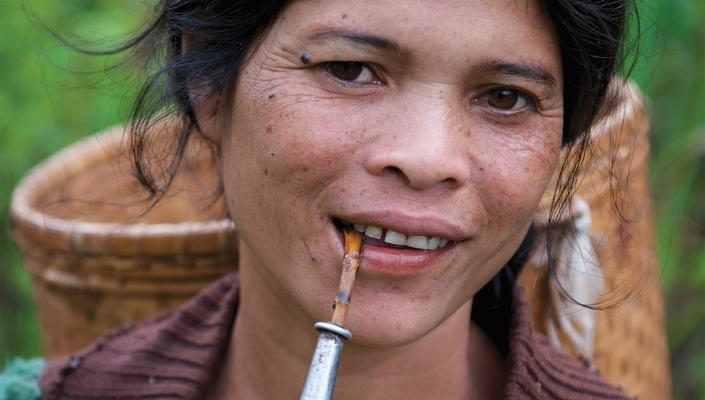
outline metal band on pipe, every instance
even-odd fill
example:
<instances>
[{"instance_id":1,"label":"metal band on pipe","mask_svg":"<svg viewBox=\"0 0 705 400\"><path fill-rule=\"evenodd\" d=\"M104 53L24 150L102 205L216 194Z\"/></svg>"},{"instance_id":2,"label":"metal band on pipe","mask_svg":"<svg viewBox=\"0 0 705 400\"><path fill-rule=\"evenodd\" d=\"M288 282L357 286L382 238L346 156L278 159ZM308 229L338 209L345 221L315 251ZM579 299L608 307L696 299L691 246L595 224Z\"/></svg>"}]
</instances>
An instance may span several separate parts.
<instances>
[{"instance_id":1,"label":"metal band on pipe","mask_svg":"<svg viewBox=\"0 0 705 400\"><path fill-rule=\"evenodd\" d=\"M337 334L347 340L350 340L353 334L347 329L329 322L317 322L314 326L317 330L322 331L328 331Z\"/></svg>"}]
</instances>

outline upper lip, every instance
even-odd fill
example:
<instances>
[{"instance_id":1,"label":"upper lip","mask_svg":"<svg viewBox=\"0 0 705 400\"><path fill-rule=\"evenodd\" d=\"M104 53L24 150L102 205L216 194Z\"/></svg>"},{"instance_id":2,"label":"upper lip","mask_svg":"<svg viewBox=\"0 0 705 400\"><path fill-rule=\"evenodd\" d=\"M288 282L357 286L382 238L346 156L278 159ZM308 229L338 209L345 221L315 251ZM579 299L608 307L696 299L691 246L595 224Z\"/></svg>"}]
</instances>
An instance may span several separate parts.
<instances>
[{"instance_id":1,"label":"upper lip","mask_svg":"<svg viewBox=\"0 0 705 400\"><path fill-rule=\"evenodd\" d=\"M380 210L365 212L356 212L336 215L334 217L350 223L365 225L372 225L390 229L408 235L435 236L447 239L453 241L461 241L469 238L471 234L463 229L458 223L448 216L443 216L436 214L407 214L402 211L397 209L393 210Z\"/></svg>"}]
</instances>

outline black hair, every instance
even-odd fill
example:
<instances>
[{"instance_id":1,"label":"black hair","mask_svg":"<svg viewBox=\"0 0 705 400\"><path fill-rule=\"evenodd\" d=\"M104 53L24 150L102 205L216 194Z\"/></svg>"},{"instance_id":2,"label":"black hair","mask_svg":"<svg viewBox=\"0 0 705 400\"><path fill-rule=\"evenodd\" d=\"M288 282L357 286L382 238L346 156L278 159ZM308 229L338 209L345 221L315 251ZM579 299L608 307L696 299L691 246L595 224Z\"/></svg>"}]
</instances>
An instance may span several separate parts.
<instances>
[{"instance_id":1,"label":"black hair","mask_svg":"<svg viewBox=\"0 0 705 400\"><path fill-rule=\"evenodd\" d=\"M164 193L175 176L191 135L202 135L193 107L204 100L212 101L226 111L236 88L236 78L246 56L290 1L282 0L158 0L155 4L154 17L144 30L123 46L100 54L127 52L156 69L140 90L132 112L131 143L135 174L155 202ZM558 220L570 207L581 164L589 152L590 138L588 132L602 105L607 101L608 86L632 48L625 44L626 24L632 8L630 0L544 0L544 6L557 31L563 68L564 102L563 146L568 155L559 170L558 188L552 202L548 233L549 237L557 231ZM495 304L509 297L522 263L510 262L484 287L475 295L478 304ZM167 119L177 119L181 122L173 131L173 146L166 169L163 164L155 168L149 152L150 140L153 125ZM522 249L528 249L525 239ZM196 94L190 88L199 88Z\"/></svg>"}]
</instances>

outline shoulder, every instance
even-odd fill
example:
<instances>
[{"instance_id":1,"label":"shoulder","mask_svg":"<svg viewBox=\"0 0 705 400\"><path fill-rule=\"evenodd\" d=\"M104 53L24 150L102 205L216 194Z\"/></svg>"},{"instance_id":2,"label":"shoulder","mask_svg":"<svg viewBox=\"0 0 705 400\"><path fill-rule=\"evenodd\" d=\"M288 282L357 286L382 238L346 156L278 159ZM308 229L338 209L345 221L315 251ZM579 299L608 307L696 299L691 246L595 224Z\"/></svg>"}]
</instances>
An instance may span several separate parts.
<instances>
[{"instance_id":1,"label":"shoulder","mask_svg":"<svg viewBox=\"0 0 705 400\"><path fill-rule=\"evenodd\" d=\"M505 398L510 399L557 399L598 400L611 399L615 400L630 399L621 388L606 383L595 369L574 359L552 345L544 335L533 329L530 322L528 306L521 288L514 290L512 323L510 335L507 383L505 387Z\"/></svg>"},{"instance_id":2,"label":"shoulder","mask_svg":"<svg viewBox=\"0 0 705 400\"><path fill-rule=\"evenodd\" d=\"M7 365L6 369L0 372L0 400L35 400L40 398L41 393L38 380L45 366L44 360L40 358L30 359L22 359L18 358L13 360Z\"/></svg>"},{"instance_id":3,"label":"shoulder","mask_svg":"<svg viewBox=\"0 0 705 400\"><path fill-rule=\"evenodd\" d=\"M69 356L53 360L47 365L40 379L40 385L45 399L112 398L197 398L207 383L219 359L220 353L227 342L237 307L238 279L236 274L229 274L209 286L177 309L164 313L144 322L127 325L111 330L88 347Z\"/></svg>"}]
</instances>

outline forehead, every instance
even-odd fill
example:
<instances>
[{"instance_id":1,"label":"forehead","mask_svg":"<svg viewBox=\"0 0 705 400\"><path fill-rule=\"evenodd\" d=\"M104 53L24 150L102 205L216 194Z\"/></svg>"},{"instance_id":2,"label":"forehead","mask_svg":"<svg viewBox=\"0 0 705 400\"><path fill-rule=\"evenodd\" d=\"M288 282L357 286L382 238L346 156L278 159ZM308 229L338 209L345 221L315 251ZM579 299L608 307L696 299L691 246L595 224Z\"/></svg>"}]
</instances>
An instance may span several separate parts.
<instances>
[{"instance_id":1,"label":"forehead","mask_svg":"<svg viewBox=\"0 0 705 400\"><path fill-rule=\"evenodd\" d=\"M313 38L321 39L321 32L340 30L389 39L401 54L422 59L430 60L434 63L463 60L468 62L504 59L537 63L557 73L560 65L559 47L553 25L544 8L543 2L535 0L309 0L297 0L287 7L281 20L280 33L294 36L304 44Z\"/></svg>"}]
</instances>

